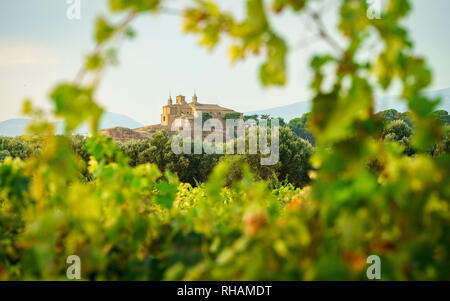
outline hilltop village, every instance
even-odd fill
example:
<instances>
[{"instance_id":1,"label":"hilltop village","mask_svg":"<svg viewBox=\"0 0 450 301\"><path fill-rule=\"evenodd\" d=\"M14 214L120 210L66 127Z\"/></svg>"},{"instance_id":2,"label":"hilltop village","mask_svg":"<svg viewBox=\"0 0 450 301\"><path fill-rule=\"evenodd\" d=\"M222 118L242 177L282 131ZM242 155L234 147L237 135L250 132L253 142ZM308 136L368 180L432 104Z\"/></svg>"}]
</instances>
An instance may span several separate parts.
<instances>
[{"instance_id":1,"label":"hilltop village","mask_svg":"<svg viewBox=\"0 0 450 301\"><path fill-rule=\"evenodd\" d=\"M125 142L131 140L151 139L152 135L159 130L166 130L171 135L176 134L170 130L173 121L180 118L188 121L193 124L194 117L197 112L205 112L209 114L211 118L223 119L227 113L238 113L242 119L243 114L227 108L222 107L216 104L199 103L195 92L190 102L186 102L186 97L183 95L177 95L174 102L170 95L167 101L167 105L162 106L161 123L159 124L151 125L139 128L133 129L122 127L117 127L101 130L100 133L111 138L115 141Z\"/></svg>"}]
</instances>

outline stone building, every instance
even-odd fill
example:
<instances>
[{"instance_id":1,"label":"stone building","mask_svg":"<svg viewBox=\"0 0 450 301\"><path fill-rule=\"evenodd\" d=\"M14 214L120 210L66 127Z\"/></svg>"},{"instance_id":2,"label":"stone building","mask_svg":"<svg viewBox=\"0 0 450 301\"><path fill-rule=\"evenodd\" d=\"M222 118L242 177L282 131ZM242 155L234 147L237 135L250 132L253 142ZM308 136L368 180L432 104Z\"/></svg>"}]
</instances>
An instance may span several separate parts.
<instances>
[{"instance_id":1,"label":"stone building","mask_svg":"<svg viewBox=\"0 0 450 301\"><path fill-rule=\"evenodd\" d=\"M227 113L238 113L242 119L243 118L243 114L227 108L222 107L216 104L207 104L199 103L195 92L190 103L186 102L185 96L181 95L176 96L174 104L171 95L167 101L167 105L163 106L161 117L161 123L134 129L119 127L101 130L100 133L111 138L115 141L125 142L131 140L150 139L155 132L159 130L166 130L171 135L176 134L170 130L173 121L179 118L185 119L190 121L192 126L197 112L205 112L210 114L212 118L223 119Z\"/></svg>"},{"instance_id":2,"label":"stone building","mask_svg":"<svg viewBox=\"0 0 450 301\"><path fill-rule=\"evenodd\" d=\"M195 92L192 97L192 101L189 103L185 101L185 96L181 95L176 96L176 101L174 104L171 95L167 101L167 105L163 106L163 110L161 116L161 126L165 126L169 128L174 120L179 118L186 119L192 122L197 111L198 112L206 112L210 114L212 118L223 119L227 113L236 113L234 110L222 107L216 104L203 104L198 102L198 98ZM239 113L241 118L243 118L243 114Z\"/></svg>"}]
</instances>

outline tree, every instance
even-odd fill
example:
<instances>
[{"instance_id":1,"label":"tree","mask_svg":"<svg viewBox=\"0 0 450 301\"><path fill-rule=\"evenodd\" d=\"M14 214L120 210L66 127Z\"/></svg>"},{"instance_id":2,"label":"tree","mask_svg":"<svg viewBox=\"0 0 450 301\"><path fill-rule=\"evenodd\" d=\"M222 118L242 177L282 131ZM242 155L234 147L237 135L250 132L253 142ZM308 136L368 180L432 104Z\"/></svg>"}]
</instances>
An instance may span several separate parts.
<instances>
[{"instance_id":1,"label":"tree","mask_svg":"<svg viewBox=\"0 0 450 301\"><path fill-rule=\"evenodd\" d=\"M90 156L86 146L86 138L80 135L73 135L71 138L71 145L73 150L86 164L89 162Z\"/></svg>"},{"instance_id":2,"label":"tree","mask_svg":"<svg viewBox=\"0 0 450 301\"><path fill-rule=\"evenodd\" d=\"M443 110L439 110L434 112L434 116L440 120L444 125L450 125L450 116L447 111Z\"/></svg>"},{"instance_id":3,"label":"tree","mask_svg":"<svg viewBox=\"0 0 450 301\"><path fill-rule=\"evenodd\" d=\"M412 127L411 117L409 113L405 112L401 113L394 109L390 109L382 111L381 111L376 114L377 117L381 118L382 122L386 125L393 121L397 120L401 120L405 122L408 126Z\"/></svg>"},{"instance_id":4,"label":"tree","mask_svg":"<svg viewBox=\"0 0 450 301\"><path fill-rule=\"evenodd\" d=\"M378 116L387 124L393 121L400 119L400 114L397 110L393 109L389 109L387 110L381 111L376 114Z\"/></svg>"},{"instance_id":5,"label":"tree","mask_svg":"<svg viewBox=\"0 0 450 301\"><path fill-rule=\"evenodd\" d=\"M228 112L230 113L226 113L224 116L224 118L225 120L230 119L240 119L241 117L240 113L236 112Z\"/></svg>"},{"instance_id":6,"label":"tree","mask_svg":"<svg viewBox=\"0 0 450 301\"><path fill-rule=\"evenodd\" d=\"M402 120L398 119L398 120L391 121L386 127L383 132L384 139L385 138L387 138L391 140L399 141L403 139L404 138L409 138L412 134L412 130L408 125L407 123Z\"/></svg>"},{"instance_id":7,"label":"tree","mask_svg":"<svg viewBox=\"0 0 450 301\"><path fill-rule=\"evenodd\" d=\"M164 130L154 133L151 140L145 142L146 147L138 154L138 163L141 164L147 163L147 162L156 164L161 171L165 171L167 169L168 161L168 155L171 150L170 142L171 142L168 132Z\"/></svg>"},{"instance_id":8,"label":"tree","mask_svg":"<svg viewBox=\"0 0 450 301\"><path fill-rule=\"evenodd\" d=\"M269 119L268 125L271 125L271 121L275 119L277 119L279 124L279 126L283 127L286 126L286 123L284 119L280 117L276 117L278 118Z\"/></svg>"},{"instance_id":9,"label":"tree","mask_svg":"<svg viewBox=\"0 0 450 301\"><path fill-rule=\"evenodd\" d=\"M156 163L157 160L155 158L151 158L153 159L148 161L143 161L141 157L140 157L142 153L151 148L151 144L152 143L147 140L132 140L124 143L120 143L120 142L117 143L118 147L122 152L125 156L129 158L129 164L134 167L142 163L147 162L151 162ZM155 140L158 141L158 139Z\"/></svg>"},{"instance_id":10,"label":"tree","mask_svg":"<svg viewBox=\"0 0 450 301\"><path fill-rule=\"evenodd\" d=\"M27 159L27 158L38 153L41 147L41 143L39 139L20 137L22 136L12 137L6 137L0 136L0 151L3 150L8 151L9 155L14 158L19 158L23 160Z\"/></svg>"},{"instance_id":11,"label":"tree","mask_svg":"<svg viewBox=\"0 0 450 301\"><path fill-rule=\"evenodd\" d=\"M244 115L244 121L246 121L250 119L253 120L258 121L258 115L256 114L252 115Z\"/></svg>"},{"instance_id":12,"label":"tree","mask_svg":"<svg viewBox=\"0 0 450 301\"><path fill-rule=\"evenodd\" d=\"M136 151L132 154L135 159L131 158L132 162L134 161L138 164L152 163L156 164L161 171L169 171L176 174L181 181L193 185L206 181L207 177L219 160L219 155L197 154L193 154L193 142L191 146L192 154L185 154L177 155L172 152L171 145L173 137L170 137L167 131L163 130L155 133L150 141L145 141L133 142L132 145L136 145ZM126 154L130 154L129 150Z\"/></svg>"},{"instance_id":13,"label":"tree","mask_svg":"<svg viewBox=\"0 0 450 301\"><path fill-rule=\"evenodd\" d=\"M0 150L0 161L2 161L8 157L12 156L11 155L9 151L4 149L2 150Z\"/></svg>"},{"instance_id":14,"label":"tree","mask_svg":"<svg viewBox=\"0 0 450 301\"><path fill-rule=\"evenodd\" d=\"M444 157L449 155L450 153L450 125L446 125L443 129L443 136L442 140L433 147L430 153L434 156L440 156Z\"/></svg>"},{"instance_id":15,"label":"tree","mask_svg":"<svg viewBox=\"0 0 450 301\"><path fill-rule=\"evenodd\" d=\"M285 180L297 187L303 187L310 182L309 172L313 169L310 163L310 157L312 156L313 150L311 145L308 141L298 137L296 137L291 129L283 126L280 130L280 166L277 175L280 180Z\"/></svg>"},{"instance_id":16,"label":"tree","mask_svg":"<svg viewBox=\"0 0 450 301\"><path fill-rule=\"evenodd\" d=\"M210 113L206 112L202 112L202 121L205 122L213 117L212 116Z\"/></svg>"},{"instance_id":17,"label":"tree","mask_svg":"<svg viewBox=\"0 0 450 301\"><path fill-rule=\"evenodd\" d=\"M305 113L299 118L295 118L289 121L288 126L297 136L308 141L309 142L313 145L314 145L314 138L312 134L308 128L308 118L309 120L311 114L309 113Z\"/></svg>"},{"instance_id":18,"label":"tree","mask_svg":"<svg viewBox=\"0 0 450 301\"><path fill-rule=\"evenodd\" d=\"M388 141L395 141L399 143L404 149L404 154L409 155L413 155L415 152L413 148L411 143L410 138L412 134L412 130L408 124L404 121L400 119L396 119L398 120L391 121L386 127L383 132L384 139Z\"/></svg>"},{"instance_id":19,"label":"tree","mask_svg":"<svg viewBox=\"0 0 450 301\"><path fill-rule=\"evenodd\" d=\"M221 159L230 165L230 173L227 179L228 183L241 179L244 171L239 171L245 163L258 179L273 182L281 181L292 184L296 187L303 187L310 182L309 173L312 168L309 161L313 151L313 149L309 142L294 135L294 134L288 127L280 127L279 132L279 161L273 165L260 165L261 154L248 154L248 148L249 142L248 135L246 135L246 148L247 154L243 155L226 155ZM271 136L269 131L268 139L270 143Z\"/></svg>"}]
</instances>

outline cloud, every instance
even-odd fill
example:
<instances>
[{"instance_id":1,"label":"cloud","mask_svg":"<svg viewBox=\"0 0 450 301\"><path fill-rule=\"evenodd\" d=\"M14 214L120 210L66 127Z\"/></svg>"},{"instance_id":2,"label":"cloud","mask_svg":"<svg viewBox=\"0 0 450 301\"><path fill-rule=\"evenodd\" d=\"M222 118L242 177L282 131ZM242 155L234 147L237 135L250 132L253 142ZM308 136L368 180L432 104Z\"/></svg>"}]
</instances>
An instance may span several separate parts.
<instances>
[{"instance_id":1,"label":"cloud","mask_svg":"<svg viewBox=\"0 0 450 301\"><path fill-rule=\"evenodd\" d=\"M20 42L10 41L4 41L0 40L0 67L11 66L36 65L56 65L62 63L62 58L54 51L44 46L36 44Z\"/></svg>"}]
</instances>

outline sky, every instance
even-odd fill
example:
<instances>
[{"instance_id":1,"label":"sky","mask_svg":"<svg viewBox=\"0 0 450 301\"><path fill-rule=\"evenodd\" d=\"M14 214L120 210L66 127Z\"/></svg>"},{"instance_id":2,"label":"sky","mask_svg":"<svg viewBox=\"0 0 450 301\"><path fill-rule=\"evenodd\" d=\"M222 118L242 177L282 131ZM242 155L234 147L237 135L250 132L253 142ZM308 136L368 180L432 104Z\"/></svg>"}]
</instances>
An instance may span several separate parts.
<instances>
[{"instance_id":1,"label":"sky","mask_svg":"<svg viewBox=\"0 0 450 301\"><path fill-rule=\"evenodd\" d=\"M266 88L261 85L258 78L258 68L262 58L251 57L232 66L227 57L228 41L224 41L212 52L198 46L197 36L182 34L180 17L165 14L143 16L132 25L137 34L136 39L123 45L119 55L120 65L107 70L97 95L98 100L108 111L127 115L144 124L154 124L160 121L161 107L166 104L169 92L173 95L184 94L189 100L195 90L201 103L215 103L242 112L264 109L308 100L312 95L308 87L311 74L308 67L309 59L313 53L330 50L326 44L311 38L314 33L312 24L306 19L300 19L288 12L274 18L274 28L287 40L291 50L288 57L288 80L286 86ZM39 108L51 109L47 94L57 82L74 79L85 55L93 48L93 26L96 16L108 13L106 0L81 0L81 18L77 20L68 20L66 13L69 4L64 0L1 0L0 5L0 120L22 117L20 113L23 100L30 97ZM412 0L414 9L406 21L417 53L426 57L434 73L434 78L431 90L450 88L450 35L447 31L450 27L450 0ZM335 12L336 0L323 0L320 6L326 26L331 29L336 21ZM219 0L220 6L242 17L245 2L240 0ZM186 0L171 0L166 6L175 8Z\"/></svg>"}]
</instances>

